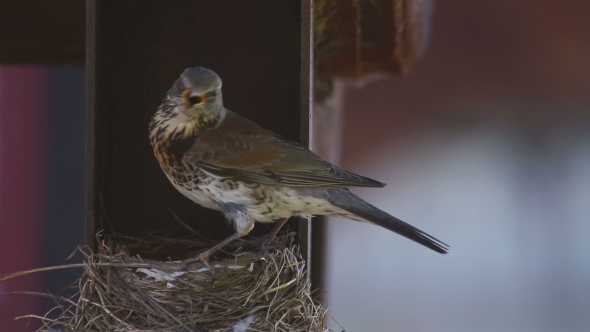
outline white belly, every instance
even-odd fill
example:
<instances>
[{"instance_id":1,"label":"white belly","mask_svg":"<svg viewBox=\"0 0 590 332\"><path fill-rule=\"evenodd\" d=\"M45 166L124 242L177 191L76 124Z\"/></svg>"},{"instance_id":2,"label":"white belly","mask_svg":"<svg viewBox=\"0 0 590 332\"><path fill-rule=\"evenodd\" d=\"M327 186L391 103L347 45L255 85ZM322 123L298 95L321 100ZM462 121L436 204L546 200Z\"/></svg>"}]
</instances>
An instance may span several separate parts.
<instances>
[{"instance_id":1,"label":"white belly","mask_svg":"<svg viewBox=\"0 0 590 332\"><path fill-rule=\"evenodd\" d=\"M215 202L215 201L211 196L206 194L201 190L198 187L192 190L190 190L185 187L181 185L177 184L173 177L169 176L166 172L168 178L172 184L179 192L192 201L204 207L215 210L220 210L219 206Z\"/></svg>"},{"instance_id":2,"label":"white belly","mask_svg":"<svg viewBox=\"0 0 590 332\"><path fill-rule=\"evenodd\" d=\"M323 199L303 195L296 189L288 187L262 185L254 189L250 186L239 183L231 188L224 186L220 178L205 184L198 184L191 190L177 184L173 178L168 176L169 180L180 193L199 205L215 210L222 211L218 202L240 206L243 213L247 215L253 221L266 223L293 216L310 217L314 215L339 215L345 216L349 213L334 206ZM260 191L264 192L264 201L258 200L254 197L260 197Z\"/></svg>"}]
</instances>

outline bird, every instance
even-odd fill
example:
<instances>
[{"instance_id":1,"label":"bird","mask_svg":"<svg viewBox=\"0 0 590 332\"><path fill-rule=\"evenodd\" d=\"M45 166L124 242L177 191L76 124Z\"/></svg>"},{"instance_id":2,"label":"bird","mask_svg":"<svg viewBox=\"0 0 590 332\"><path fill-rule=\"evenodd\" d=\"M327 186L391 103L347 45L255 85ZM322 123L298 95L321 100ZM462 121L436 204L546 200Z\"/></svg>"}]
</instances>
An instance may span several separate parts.
<instances>
[{"instance_id":1,"label":"bird","mask_svg":"<svg viewBox=\"0 0 590 332\"><path fill-rule=\"evenodd\" d=\"M313 152L271 131L224 107L222 96L222 80L213 70L203 67L194 67L185 69L166 94L151 120L149 126L149 138L156 158L169 181L183 196L204 207L222 212L235 228L234 234L189 260L208 263L210 255L229 243L248 234L256 223L277 223L264 242L268 243L290 217L335 216L374 224L405 237L439 253L446 254L450 248L447 244L411 225L369 204L348 189L352 187L385 187L384 183L353 173L327 161Z\"/></svg>"}]
</instances>

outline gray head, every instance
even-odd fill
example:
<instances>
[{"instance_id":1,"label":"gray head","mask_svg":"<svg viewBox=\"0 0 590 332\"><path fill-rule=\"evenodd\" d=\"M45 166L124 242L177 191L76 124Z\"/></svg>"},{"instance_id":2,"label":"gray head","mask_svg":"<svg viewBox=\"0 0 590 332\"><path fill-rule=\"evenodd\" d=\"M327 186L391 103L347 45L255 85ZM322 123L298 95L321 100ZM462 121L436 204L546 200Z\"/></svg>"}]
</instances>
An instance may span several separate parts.
<instances>
[{"instance_id":1,"label":"gray head","mask_svg":"<svg viewBox=\"0 0 590 332\"><path fill-rule=\"evenodd\" d=\"M197 118L215 116L219 115L223 109L223 104L221 90L222 82L219 76L211 70L203 67L193 67L185 70L169 91L169 97L177 106L180 111L190 118Z\"/></svg>"}]
</instances>

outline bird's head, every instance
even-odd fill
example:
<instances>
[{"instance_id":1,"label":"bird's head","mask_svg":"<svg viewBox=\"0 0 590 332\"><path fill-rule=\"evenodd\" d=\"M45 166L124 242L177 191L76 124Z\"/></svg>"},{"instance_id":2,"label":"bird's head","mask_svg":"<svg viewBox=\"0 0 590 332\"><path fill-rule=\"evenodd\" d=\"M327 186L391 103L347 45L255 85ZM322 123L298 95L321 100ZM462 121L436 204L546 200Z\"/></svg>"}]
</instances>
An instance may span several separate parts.
<instances>
[{"instance_id":1,"label":"bird's head","mask_svg":"<svg viewBox=\"0 0 590 332\"><path fill-rule=\"evenodd\" d=\"M202 67L193 67L185 70L169 91L168 97L175 107L173 111L178 113L189 122L193 122L196 126L201 128L214 127L222 120L224 111L221 89L222 82L219 76L212 70Z\"/></svg>"}]
</instances>

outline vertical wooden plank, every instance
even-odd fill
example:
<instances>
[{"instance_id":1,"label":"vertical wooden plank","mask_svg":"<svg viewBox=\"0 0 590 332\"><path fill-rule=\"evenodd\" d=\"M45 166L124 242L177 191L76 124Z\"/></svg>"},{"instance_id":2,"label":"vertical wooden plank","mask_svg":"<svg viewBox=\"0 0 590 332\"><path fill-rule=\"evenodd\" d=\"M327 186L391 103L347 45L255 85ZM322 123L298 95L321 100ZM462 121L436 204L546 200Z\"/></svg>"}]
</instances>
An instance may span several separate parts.
<instances>
[{"instance_id":1,"label":"vertical wooden plank","mask_svg":"<svg viewBox=\"0 0 590 332\"><path fill-rule=\"evenodd\" d=\"M313 141L312 132L313 96L313 0L303 0L301 3L301 103L300 107L301 111L300 120L301 125L300 134L300 143L307 148L311 148L311 142ZM313 260L311 246L312 243L311 238L312 230L311 217L306 220L302 220L299 224L299 236L301 244L301 251L305 256L307 261L307 265L310 269Z\"/></svg>"},{"instance_id":2,"label":"vertical wooden plank","mask_svg":"<svg viewBox=\"0 0 590 332\"><path fill-rule=\"evenodd\" d=\"M162 1L153 0L87 0L88 139L87 178L87 243L93 243L95 232L100 229L127 234L180 227L173 219L170 210L208 237L219 238L229 235L233 230L219 213L199 207L181 195L171 186L156 162L149 144L147 127L150 119L167 90L185 68L201 65L215 70L224 81L224 101L226 107L290 139L308 143L309 127L310 60L309 35L303 36L302 32L310 33L311 26L303 28L304 20L309 24L310 0L300 1L288 0L216 1L194 0ZM308 48L303 49L303 37Z\"/></svg>"},{"instance_id":3,"label":"vertical wooden plank","mask_svg":"<svg viewBox=\"0 0 590 332\"><path fill-rule=\"evenodd\" d=\"M98 64L95 56L97 49L97 32L96 28L97 14L97 3L93 0L87 0L86 3L86 155L85 196L85 243L94 248L95 234L99 228L98 207L98 202L96 188L96 156L98 151L96 149L96 97L97 87L96 83L97 79L95 69Z\"/></svg>"}]
</instances>

